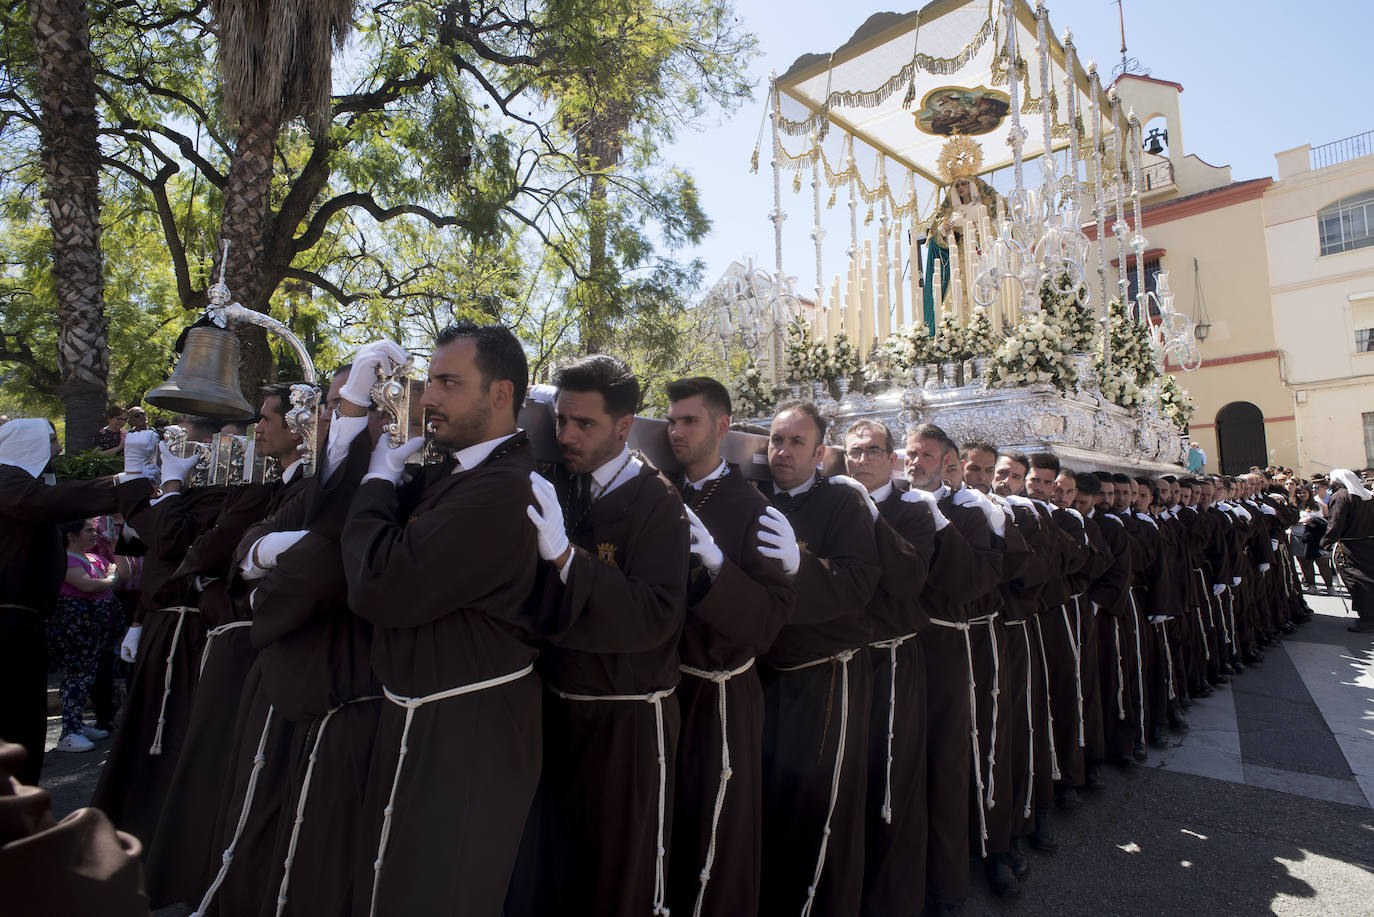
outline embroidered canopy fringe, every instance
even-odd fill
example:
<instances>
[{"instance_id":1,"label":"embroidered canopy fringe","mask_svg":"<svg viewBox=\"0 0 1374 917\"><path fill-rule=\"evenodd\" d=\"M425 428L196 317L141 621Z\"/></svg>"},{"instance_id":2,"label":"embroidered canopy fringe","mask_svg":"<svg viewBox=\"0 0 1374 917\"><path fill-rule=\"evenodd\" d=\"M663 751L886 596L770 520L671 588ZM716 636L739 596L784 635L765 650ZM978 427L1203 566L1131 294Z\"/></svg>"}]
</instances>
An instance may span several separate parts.
<instances>
[{"instance_id":1,"label":"embroidered canopy fringe","mask_svg":"<svg viewBox=\"0 0 1374 917\"><path fill-rule=\"evenodd\" d=\"M794 155L780 149L780 168L792 170L794 174L793 183L794 192L799 191L802 172L808 168L814 168L813 164L817 159L821 162L826 182L832 192L828 206L833 206L835 200L833 192L840 187L847 187L852 179L856 185L861 199L871 206L883 200L887 200L894 219L901 219L918 214L918 205L914 194L904 203L899 203L885 178L871 187L865 181L857 165L852 165L838 171L832 167L822 148L817 144L800 153Z\"/></svg>"}]
</instances>

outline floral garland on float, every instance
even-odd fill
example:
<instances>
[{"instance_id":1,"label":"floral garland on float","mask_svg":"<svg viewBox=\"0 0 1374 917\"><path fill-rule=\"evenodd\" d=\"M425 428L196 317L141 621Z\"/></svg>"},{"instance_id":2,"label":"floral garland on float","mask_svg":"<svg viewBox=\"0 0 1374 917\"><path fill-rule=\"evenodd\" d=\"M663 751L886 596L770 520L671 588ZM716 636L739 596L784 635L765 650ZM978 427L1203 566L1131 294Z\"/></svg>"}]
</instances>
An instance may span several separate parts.
<instances>
[{"instance_id":1,"label":"floral garland on float","mask_svg":"<svg viewBox=\"0 0 1374 917\"><path fill-rule=\"evenodd\" d=\"M733 409L736 415L742 417L762 417L771 414L776 402L772 392L765 386L762 374L755 360L750 357L741 376L737 379L732 394Z\"/></svg>"},{"instance_id":2,"label":"floral garland on float","mask_svg":"<svg viewBox=\"0 0 1374 917\"><path fill-rule=\"evenodd\" d=\"M884 382L895 382L900 385L910 385L923 386L926 380L928 365L933 361L932 340L929 329L920 319L892 334L879 346L883 356L877 361L880 369L885 364L891 374L880 380ZM870 382L880 381L871 378Z\"/></svg>"},{"instance_id":3,"label":"floral garland on float","mask_svg":"<svg viewBox=\"0 0 1374 917\"><path fill-rule=\"evenodd\" d=\"M1053 313L1043 310L1030 314L1002 343L994 354L992 366L988 372L987 383L990 387L1005 388L1048 383L1063 392L1073 391L1077 380L1077 374L1071 362L1065 345L1068 337L1059 320Z\"/></svg>"},{"instance_id":4,"label":"floral garland on float","mask_svg":"<svg viewBox=\"0 0 1374 917\"><path fill-rule=\"evenodd\" d=\"M837 395L842 398L846 394L854 378L860 374L861 369L856 351L846 331L840 331L836 335L826 357L821 378L829 385L838 389Z\"/></svg>"},{"instance_id":5,"label":"floral garland on float","mask_svg":"<svg viewBox=\"0 0 1374 917\"><path fill-rule=\"evenodd\" d=\"M1054 316L1065 335L1065 343L1068 350L1075 353L1087 353L1092 350L1098 331L1097 319L1091 308L1082 303L1088 291L1082 286L1072 293L1062 293L1059 287L1047 280L1042 285L1040 294L1042 309ZM1067 285L1068 277L1062 274L1058 284Z\"/></svg>"},{"instance_id":6,"label":"floral garland on float","mask_svg":"<svg viewBox=\"0 0 1374 917\"><path fill-rule=\"evenodd\" d=\"M1160 387L1160 412L1181 431L1187 429L1194 411L1194 405L1188 391L1180 386L1173 375L1166 375Z\"/></svg>"},{"instance_id":7,"label":"floral garland on float","mask_svg":"<svg viewBox=\"0 0 1374 917\"><path fill-rule=\"evenodd\" d=\"M1146 326L1129 315L1121 301L1112 301L1108 307L1108 346L1110 353L1110 365L1099 353L1094 363L1101 394L1110 402L1129 408L1141 407L1147 402L1146 391L1161 375Z\"/></svg>"}]
</instances>

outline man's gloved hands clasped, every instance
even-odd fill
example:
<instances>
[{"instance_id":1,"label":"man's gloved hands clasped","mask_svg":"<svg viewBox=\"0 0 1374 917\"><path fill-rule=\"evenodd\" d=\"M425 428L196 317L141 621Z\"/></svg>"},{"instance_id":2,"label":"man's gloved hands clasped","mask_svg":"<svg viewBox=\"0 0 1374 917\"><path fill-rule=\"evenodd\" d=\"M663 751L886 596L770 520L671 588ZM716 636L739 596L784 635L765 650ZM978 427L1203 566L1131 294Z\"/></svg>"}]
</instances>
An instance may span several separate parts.
<instances>
[{"instance_id":1,"label":"man's gloved hands clasped","mask_svg":"<svg viewBox=\"0 0 1374 917\"><path fill-rule=\"evenodd\" d=\"M690 553L698 558L713 579L719 572L723 564L724 557L709 531L697 515L689 508L684 508L690 525L690 534L691 540Z\"/></svg>"}]
</instances>

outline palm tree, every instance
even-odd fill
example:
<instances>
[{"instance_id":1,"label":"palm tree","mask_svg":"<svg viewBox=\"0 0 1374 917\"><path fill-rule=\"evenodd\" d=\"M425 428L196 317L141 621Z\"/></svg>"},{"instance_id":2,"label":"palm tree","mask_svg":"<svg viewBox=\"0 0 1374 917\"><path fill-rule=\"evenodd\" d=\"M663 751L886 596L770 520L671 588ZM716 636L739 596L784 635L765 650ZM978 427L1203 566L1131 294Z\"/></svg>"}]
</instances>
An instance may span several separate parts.
<instances>
[{"instance_id":1,"label":"palm tree","mask_svg":"<svg viewBox=\"0 0 1374 917\"><path fill-rule=\"evenodd\" d=\"M83 449L104 421L109 365L100 244L99 158L96 101L88 21L84 0L30 0L29 9L38 67L42 154L47 187L46 199L53 236L53 274L57 300L59 391L65 405L67 443Z\"/></svg>"},{"instance_id":2,"label":"palm tree","mask_svg":"<svg viewBox=\"0 0 1374 917\"><path fill-rule=\"evenodd\" d=\"M239 303L266 313L273 290L264 288L263 267L269 235L274 231L271 192L274 147L280 131L292 118L303 116L316 144L326 143L330 115L332 51L342 47L351 27L356 0L212 0L210 6L218 35L218 61L223 79L225 112L237 125L236 142L227 177L214 276L218 276L224 241L231 244L225 280ZM241 331L245 351L240 377L249 393L272 374L273 366L263 330L253 327Z\"/></svg>"}]
</instances>

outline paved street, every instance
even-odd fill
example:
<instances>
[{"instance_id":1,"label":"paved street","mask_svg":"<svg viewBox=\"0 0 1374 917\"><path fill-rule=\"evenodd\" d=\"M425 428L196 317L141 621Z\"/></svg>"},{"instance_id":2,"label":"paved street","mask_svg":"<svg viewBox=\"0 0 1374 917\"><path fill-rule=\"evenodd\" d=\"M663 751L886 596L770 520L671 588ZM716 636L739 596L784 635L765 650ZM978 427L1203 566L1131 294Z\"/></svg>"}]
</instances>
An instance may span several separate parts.
<instances>
[{"instance_id":1,"label":"paved street","mask_svg":"<svg viewBox=\"0 0 1374 917\"><path fill-rule=\"evenodd\" d=\"M1011 905L989 898L978 879L965 915L1233 915L1274 914L1286 917L1371 915L1374 909L1374 638L1346 632L1346 611L1339 597L1310 596L1309 602L1319 616L1277 647L1267 648L1266 659L1190 710L1191 732L1171 735L1172 746L1131 770L1106 769L1107 789L1075 812L1055 815L1061 850L1053 856L1032 855L1033 871L1020 904ZM89 800L108 740L87 755L49 755L44 780L60 816ZM58 720L50 720L50 747L56 742ZM167 917L185 912L167 908Z\"/></svg>"}]
</instances>

